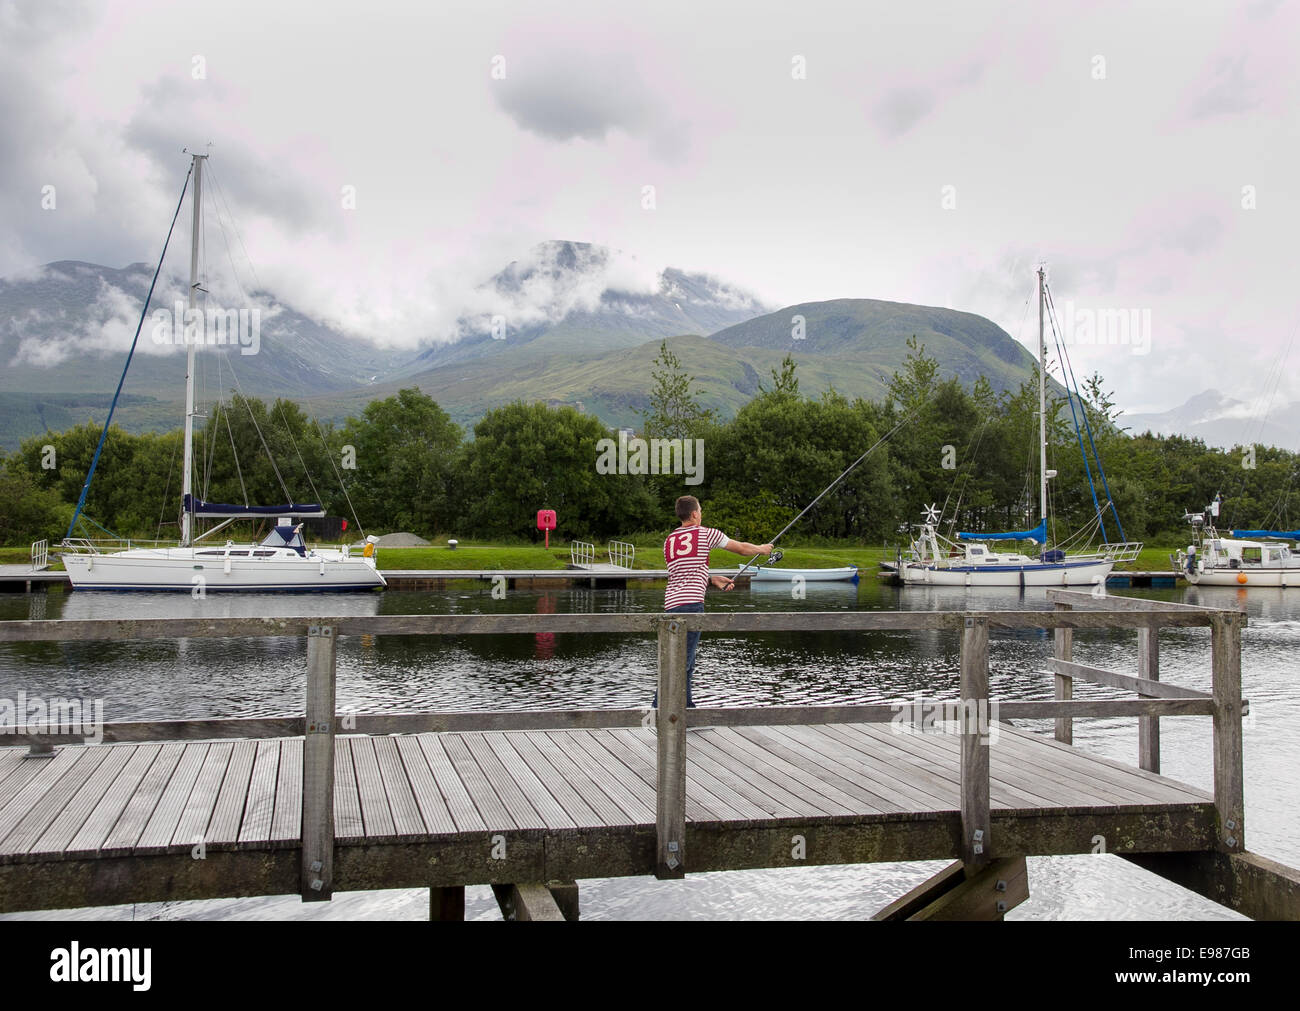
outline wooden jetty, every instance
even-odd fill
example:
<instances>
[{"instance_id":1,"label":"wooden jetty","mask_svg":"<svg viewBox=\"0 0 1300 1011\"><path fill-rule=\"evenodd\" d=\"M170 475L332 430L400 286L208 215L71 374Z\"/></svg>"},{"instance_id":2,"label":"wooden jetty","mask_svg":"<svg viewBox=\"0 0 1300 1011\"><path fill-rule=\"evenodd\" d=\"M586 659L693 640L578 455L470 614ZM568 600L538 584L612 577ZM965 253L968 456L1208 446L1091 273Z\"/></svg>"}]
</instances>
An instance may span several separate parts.
<instances>
[{"instance_id":1,"label":"wooden jetty","mask_svg":"<svg viewBox=\"0 0 1300 1011\"><path fill-rule=\"evenodd\" d=\"M597 588L625 588L629 582L667 582L667 569L626 569L606 564L580 568L511 570L493 569L381 570L390 590L443 590L450 583L465 581L488 583L503 580L508 589L532 589L574 586ZM24 565L0 565L0 591L31 592L54 586L72 590L67 573L62 570L35 571ZM736 579L738 588L749 586L750 576L746 574ZM719 570L716 574L728 574L727 570Z\"/></svg>"},{"instance_id":2,"label":"wooden jetty","mask_svg":"<svg viewBox=\"0 0 1300 1011\"><path fill-rule=\"evenodd\" d=\"M64 570L34 569L26 565L14 564L0 565L0 591L27 592L46 588L50 585L71 586L67 574Z\"/></svg>"},{"instance_id":3,"label":"wooden jetty","mask_svg":"<svg viewBox=\"0 0 1300 1011\"><path fill-rule=\"evenodd\" d=\"M604 563L594 563L590 565L572 565L563 569L508 570L481 569L475 570L381 570L390 590L444 590L449 582L470 580L480 582L504 581L508 589L554 588L558 586L584 586L597 589L626 588L629 582L667 582L667 569L630 569ZM749 574L737 578L737 587L749 586ZM727 574L727 570L718 570L712 574Z\"/></svg>"},{"instance_id":4,"label":"wooden jetty","mask_svg":"<svg viewBox=\"0 0 1300 1011\"><path fill-rule=\"evenodd\" d=\"M303 716L109 723L97 728L37 726L1 737L0 786L0 911L275 894L327 901L334 891L403 887L429 888L431 919L463 918L465 885L490 884L508 918L577 919L578 879L809 865L945 859L952 865L878 914L884 919L997 919L1028 895L1026 855L1096 852L1099 845L1246 914L1266 918L1300 918L1300 873L1246 851L1241 750L1240 646L1244 614L1052 589L1053 611L491 615L25 621L0 622L0 642L296 635L307 642ZM336 641L350 635L459 635L528 633L620 634L657 637L660 709L376 714L339 713L334 705ZM960 638L960 699L916 704L685 709L685 639L691 628L731 635L787 630L948 631ZM989 633L1053 628L1056 646L1043 677L1056 685L1053 699L1000 702L989 695ZM1208 794L1159 774L1159 719L1210 716L1214 743L1214 791ZM1209 627L1214 691L1199 693L1159 680L1158 631L1176 625ZM1119 716L1140 720L1139 764L1132 767L1075 750L1069 743L1073 719ZM1072 633L1076 628L1133 628L1139 632L1136 675L1102 670L1072 661ZM1082 701L1070 697L1077 679L1109 685L1137 697ZM1056 740L1027 732L1007 720L1055 718Z\"/></svg>"}]
</instances>

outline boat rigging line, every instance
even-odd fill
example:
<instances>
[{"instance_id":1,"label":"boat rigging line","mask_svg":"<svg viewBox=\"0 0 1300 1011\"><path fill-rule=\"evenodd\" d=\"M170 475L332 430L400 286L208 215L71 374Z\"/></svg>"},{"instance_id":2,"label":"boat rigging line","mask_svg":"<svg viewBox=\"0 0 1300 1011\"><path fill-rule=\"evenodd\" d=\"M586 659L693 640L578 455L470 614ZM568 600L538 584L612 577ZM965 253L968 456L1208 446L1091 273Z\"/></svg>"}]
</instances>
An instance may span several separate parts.
<instances>
[{"instance_id":1,"label":"boat rigging line","mask_svg":"<svg viewBox=\"0 0 1300 1011\"><path fill-rule=\"evenodd\" d=\"M214 171L208 166L213 184L213 207L230 265L232 277L244 301L251 304L250 290L263 291L254 263L249 254L223 188ZM353 504L347 487L334 460L334 451L318 418L309 405L304 404L304 413L311 420L325 450L325 454L359 533L364 539L365 531ZM279 418L316 501L323 502L285 413L283 404L278 397L277 402L268 406L268 421L274 423L278 407ZM243 391L239 389L239 393L249 411L250 417L285 494L292 501L284 480L270 453L269 448ZM234 259L233 250L225 224L227 219L252 281L251 289L244 285ZM231 374L237 388L238 379L232 364Z\"/></svg>"},{"instance_id":2,"label":"boat rigging line","mask_svg":"<svg viewBox=\"0 0 1300 1011\"><path fill-rule=\"evenodd\" d=\"M1095 443L1091 424L1088 418L1086 407L1066 349L1057 325L1058 320L1050 287L1044 281L1044 289L1052 331L1062 366L1062 375L1066 382L1067 397L1088 480L1091 493L1097 515L1101 518L1104 508L1098 502L1087 452L1083 452L1083 436L1075 412L1074 402L1077 397L1079 404L1079 411L1083 419L1083 429L1086 433L1103 487L1104 492L1113 513L1121 542L1126 539L1118 512L1114 505L1103 465ZM1100 524L1103 541L1107 537L1103 517Z\"/></svg>"},{"instance_id":3,"label":"boat rigging line","mask_svg":"<svg viewBox=\"0 0 1300 1011\"><path fill-rule=\"evenodd\" d=\"M70 539L83 510L88 493L111 423L140 334L174 229L180 213L193 171L193 163L186 176L174 215L143 306L132 343L97 445L71 521L64 540Z\"/></svg>"},{"instance_id":4,"label":"boat rigging line","mask_svg":"<svg viewBox=\"0 0 1300 1011\"><path fill-rule=\"evenodd\" d=\"M905 425L916 417L924 407L928 406L939 391L940 387L937 383L931 393L906 416L881 437L849 466L769 542L774 545L852 471ZM734 577L727 577L733 581L739 578L763 553L758 553L741 566ZM774 550L769 557L772 561L781 561L782 553Z\"/></svg>"}]
</instances>

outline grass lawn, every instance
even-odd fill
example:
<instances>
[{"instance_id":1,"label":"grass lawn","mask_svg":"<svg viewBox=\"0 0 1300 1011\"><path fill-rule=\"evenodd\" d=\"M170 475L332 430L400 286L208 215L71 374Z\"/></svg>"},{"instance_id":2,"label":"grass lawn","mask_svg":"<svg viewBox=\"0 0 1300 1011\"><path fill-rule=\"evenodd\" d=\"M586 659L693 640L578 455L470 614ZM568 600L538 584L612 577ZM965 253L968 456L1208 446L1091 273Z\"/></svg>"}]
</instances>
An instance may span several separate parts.
<instances>
[{"instance_id":1,"label":"grass lawn","mask_svg":"<svg viewBox=\"0 0 1300 1011\"><path fill-rule=\"evenodd\" d=\"M1117 565L1117 570L1150 571L1172 571L1173 565L1170 560L1170 556L1178 551L1178 547L1158 547L1148 546L1143 548L1138 557L1134 562Z\"/></svg>"},{"instance_id":2,"label":"grass lawn","mask_svg":"<svg viewBox=\"0 0 1300 1011\"><path fill-rule=\"evenodd\" d=\"M563 569L571 559L568 544L547 549L541 546L496 546L483 544L463 545L454 550L441 546L406 548L379 548L379 567L384 570L513 569ZM783 564L794 567L833 567L857 565L865 570L874 570L887 553L883 548L858 546L841 548L786 548ZM639 569L664 569L662 542L637 544L633 567ZM715 569L740 565L745 560L730 552L716 550L711 552L710 563ZM608 562L605 544L596 546L595 562Z\"/></svg>"},{"instance_id":3,"label":"grass lawn","mask_svg":"<svg viewBox=\"0 0 1300 1011\"><path fill-rule=\"evenodd\" d=\"M453 550L444 546L378 549L378 563L381 570L428 570L483 569L520 570L563 569L569 560L569 549L520 546L462 545Z\"/></svg>"},{"instance_id":4,"label":"grass lawn","mask_svg":"<svg viewBox=\"0 0 1300 1011\"><path fill-rule=\"evenodd\" d=\"M29 565L31 560L30 546L22 547L0 547L0 564L11 565ZM52 545L48 555L49 569L55 571L63 571L64 567L59 559L55 555Z\"/></svg>"},{"instance_id":5,"label":"grass lawn","mask_svg":"<svg viewBox=\"0 0 1300 1011\"><path fill-rule=\"evenodd\" d=\"M379 565L382 570L467 570L564 569L570 558L568 543L547 549L543 546L463 544L452 550L444 546L379 549ZM882 560L893 560L894 550L876 546L853 546L838 548L785 548L782 565L798 568L834 567L856 565L865 573L874 572ZM1142 571L1167 571L1171 569L1169 557L1176 547L1145 547L1136 561L1118 568ZM662 542L636 544L635 569L664 569ZM0 564L27 564L30 559L30 547L0 547ZM715 568L737 567L744 559L729 552L716 550L711 552L710 565ZM604 544L597 545L595 560L602 563L608 560ZM63 566L50 550L51 569L62 571Z\"/></svg>"}]
</instances>

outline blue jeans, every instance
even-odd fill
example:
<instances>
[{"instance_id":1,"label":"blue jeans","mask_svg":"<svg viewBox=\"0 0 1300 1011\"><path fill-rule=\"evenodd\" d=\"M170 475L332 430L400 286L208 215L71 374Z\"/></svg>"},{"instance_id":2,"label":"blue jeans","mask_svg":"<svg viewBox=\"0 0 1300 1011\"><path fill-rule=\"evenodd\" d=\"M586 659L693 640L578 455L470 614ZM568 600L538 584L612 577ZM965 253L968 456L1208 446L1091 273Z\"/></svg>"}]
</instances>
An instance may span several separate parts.
<instances>
[{"instance_id":1,"label":"blue jeans","mask_svg":"<svg viewBox=\"0 0 1300 1011\"><path fill-rule=\"evenodd\" d=\"M687 708L695 707L692 695L692 682L697 648L701 634L699 630L689 630L687 634ZM672 608L665 609L665 613L704 613L704 607L703 602L680 605ZM651 707L658 708L657 687Z\"/></svg>"}]
</instances>

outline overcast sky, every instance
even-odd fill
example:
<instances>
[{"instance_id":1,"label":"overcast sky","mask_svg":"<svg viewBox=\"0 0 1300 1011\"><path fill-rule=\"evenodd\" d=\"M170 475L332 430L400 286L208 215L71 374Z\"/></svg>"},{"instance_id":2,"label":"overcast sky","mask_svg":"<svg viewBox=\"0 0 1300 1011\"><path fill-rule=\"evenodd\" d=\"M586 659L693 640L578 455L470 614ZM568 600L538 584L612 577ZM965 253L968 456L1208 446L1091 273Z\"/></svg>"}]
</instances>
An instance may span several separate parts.
<instances>
[{"instance_id":1,"label":"overcast sky","mask_svg":"<svg viewBox=\"0 0 1300 1011\"><path fill-rule=\"evenodd\" d=\"M1300 320L1296 273L1300 16L1295 2L1195 3L684 3L499 3L71 2L0 2L0 275L20 274L53 259L79 259L116 266L156 259L188 162L182 147L206 149L262 284L305 313L389 344L410 345L442 335L474 285L546 238L595 242L627 252L621 284L648 287L664 265L709 273L774 305L864 296L982 313L1031 346L1037 321L1025 308L1043 260L1061 311L1150 310L1149 345L1075 346L1075 371L1101 370L1129 412L1171 407L1208 386L1248 400L1285 353ZM56 209L41 208L44 186L55 186ZM355 209L343 207L343 187L355 187ZM1300 398L1288 377L1282 395Z\"/></svg>"}]
</instances>

